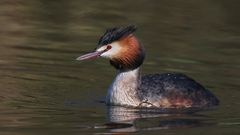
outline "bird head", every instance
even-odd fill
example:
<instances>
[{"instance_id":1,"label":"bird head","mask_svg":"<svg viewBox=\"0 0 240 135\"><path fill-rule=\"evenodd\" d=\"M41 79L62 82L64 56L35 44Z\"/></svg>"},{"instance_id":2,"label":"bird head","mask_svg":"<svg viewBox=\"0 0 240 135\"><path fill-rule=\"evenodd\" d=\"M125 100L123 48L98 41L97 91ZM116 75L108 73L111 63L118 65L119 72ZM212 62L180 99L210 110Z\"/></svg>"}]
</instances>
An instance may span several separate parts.
<instances>
[{"instance_id":1,"label":"bird head","mask_svg":"<svg viewBox=\"0 0 240 135\"><path fill-rule=\"evenodd\" d=\"M134 35L133 32L137 31L136 30L136 26L132 25L124 27L116 27L108 29L106 31L100 38L97 46L95 50L81 56L76 59L79 60L83 60L100 57L106 58L110 60L110 64L114 66L116 69L121 70L131 70L136 68L140 66L143 62L145 55L143 46L142 46Z\"/></svg>"}]
</instances>

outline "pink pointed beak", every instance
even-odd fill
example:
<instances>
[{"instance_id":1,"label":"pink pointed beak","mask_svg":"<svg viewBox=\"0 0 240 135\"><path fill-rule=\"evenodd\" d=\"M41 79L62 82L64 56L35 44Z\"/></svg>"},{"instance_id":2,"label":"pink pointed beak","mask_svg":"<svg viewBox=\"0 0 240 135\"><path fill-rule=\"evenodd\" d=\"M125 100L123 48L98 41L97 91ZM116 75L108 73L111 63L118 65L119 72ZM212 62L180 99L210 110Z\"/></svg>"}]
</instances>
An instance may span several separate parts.
<instances>
[{"instance_id":1,"label":"pink pointed beak","mask_svg":"<svg viewBox=\"0 0 240 135\"><path fill-rule=\"evenodd\" d=\"M89 53L88 53L81 56L76 59L77 60L82 61L83 60L96 58L100 56L104 51L97 52L99 51L94 51Z\"/></svg>"}]
</instances>

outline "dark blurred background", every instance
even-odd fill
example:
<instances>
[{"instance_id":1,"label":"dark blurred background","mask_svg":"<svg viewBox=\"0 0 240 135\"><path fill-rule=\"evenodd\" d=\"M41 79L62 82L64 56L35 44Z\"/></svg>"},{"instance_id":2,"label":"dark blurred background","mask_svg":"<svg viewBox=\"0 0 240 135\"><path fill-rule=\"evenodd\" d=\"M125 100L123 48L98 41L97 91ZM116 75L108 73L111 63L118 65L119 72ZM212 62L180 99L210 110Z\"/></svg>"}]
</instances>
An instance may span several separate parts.
<instances>
[{"instance_id":1,"label":"dark blurred background","mask_svg":"<svg viewBox=\"0 0 240 135\"><path fill-rule=\"evenodd\" d=\"M212 127L202 124L194 128L188 128L184 130L175 127L168 130L154 130L153 126L159 127L162 118L154 119L137 119L135 127L138 134L156 134L160 133L183 134L239 134L240 112L239 106L240 86L240 0L137 0L133 1L121 0L90 1L84 0L0 0L0 107L0 134L76 134L109 133L109 129L104 127L96 128L96 125L104 125L107 121L106 105L97 102L104 98L108 86L114 77L115 71L109 64L107 60L100 59L91 61L81 62L75 61L75 57L95 48L99 38L104 32L106 28L134 24L138 26L136 35L146 48L147 57L143 66L143 73L166 72L180 72L194 78L218 96L221 102L220 106L210 111L197 113L202 116L183 116L188 119L192 118L213 123ZM154 125L142 130L145 126Z\"/></svg>"}]
</instances>

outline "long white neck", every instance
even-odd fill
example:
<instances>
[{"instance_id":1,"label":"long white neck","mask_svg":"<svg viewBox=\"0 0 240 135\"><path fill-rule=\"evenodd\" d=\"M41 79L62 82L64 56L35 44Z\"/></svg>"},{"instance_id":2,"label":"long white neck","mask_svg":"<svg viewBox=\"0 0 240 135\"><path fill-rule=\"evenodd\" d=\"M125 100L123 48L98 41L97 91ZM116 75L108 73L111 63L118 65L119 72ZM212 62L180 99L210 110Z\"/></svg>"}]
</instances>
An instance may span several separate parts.
<instances>
[{"instance_id":1,"label":"long white neck","mask_svg":"<svg viewBox=\"0 0 240 135\"><path fill-rule=\"evenodd\" d=\"M140 103L137 92L137 88L140 82L140 70L141 69L137 68L136 69L124 72L118 71L117 75L113 82L110 86L106 97L106 102L107 104L116 105L136 106L138 106Z\"/></svg>"}]
</instances>

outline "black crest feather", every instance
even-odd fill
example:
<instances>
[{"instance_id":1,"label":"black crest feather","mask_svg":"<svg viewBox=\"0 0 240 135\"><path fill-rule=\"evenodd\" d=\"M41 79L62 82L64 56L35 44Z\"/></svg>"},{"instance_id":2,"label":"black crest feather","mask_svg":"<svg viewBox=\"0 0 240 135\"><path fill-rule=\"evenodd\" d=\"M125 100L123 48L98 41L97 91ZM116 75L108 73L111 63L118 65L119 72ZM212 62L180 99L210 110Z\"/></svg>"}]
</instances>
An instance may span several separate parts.
<instances>
[{"instance_id":1,"label":"black crest feather","mask_svg":"<svg viewBox=\"0 0 240 135\"><path fill-rule=\"evenodd\" d=\"M134 25L128 25L130 26L120 27L116 27L108 29L106 31L103 36L101 36L100 40L99 38L98 46L100 46L108 44L113 42L114 41L119 40L119 39L132 33L135 31L136 31L137 27Z\"/></svg>"}]
</instances>

